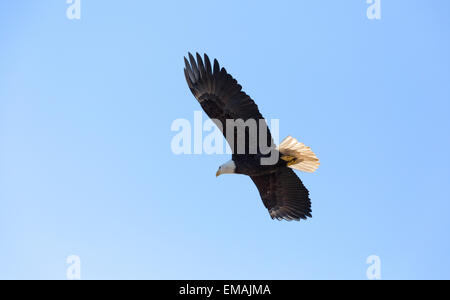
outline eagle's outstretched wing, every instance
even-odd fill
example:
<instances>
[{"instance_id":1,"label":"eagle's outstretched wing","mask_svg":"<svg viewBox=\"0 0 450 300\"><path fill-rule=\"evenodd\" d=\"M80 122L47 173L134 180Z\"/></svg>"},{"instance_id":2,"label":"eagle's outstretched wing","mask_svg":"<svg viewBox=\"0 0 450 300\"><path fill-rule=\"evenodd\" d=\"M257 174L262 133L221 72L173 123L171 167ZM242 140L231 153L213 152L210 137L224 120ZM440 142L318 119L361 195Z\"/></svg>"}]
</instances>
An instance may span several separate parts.
<instances>
[{"instance_id":1,"label":"eagle's outstretched wing","mask_svg":"<svg viewBox=\"0 0 450 300\"><path fill-rule=\"evenodd\" d=\"M221 68L217 60L215 60L212 66L209 57L205 54L204 59L197 53L196 60L193 55L189 53L189 60L185 58L185 67L184 71L187 83L193 94L199 102L207 115L218 125L231 147L234 154L237 153L237 143L232 143L236 140L237 126L234 135L227 136L226 120L242 120L245 122L249 120L255 120L258 125L257 138L261 136L259 130L263 128L259 126L260 120L263 120L264 128L267 132L267 141L266 145L269 147L273 145L271 134L256 104L246 93L242 91L242 87L232 76L228 74L225 68ZM233 139L230 144L231 137Z\"/></svg>"},{"instance_id":2,"label":"eagle's outstretched wing","mask_svg":"<svg viewBox=\"0 0 450 300\"><path fill-rule=\"evenodd\" d=\"M306 189L301 181L294 172L294 171L288 168L281 168L276 173L260 176L251 176L252 179L259 191L265 207L269 210L270 216L274 219L290 221L311 218L311 203L308 190Z\"/></svg>"}]
</instances>

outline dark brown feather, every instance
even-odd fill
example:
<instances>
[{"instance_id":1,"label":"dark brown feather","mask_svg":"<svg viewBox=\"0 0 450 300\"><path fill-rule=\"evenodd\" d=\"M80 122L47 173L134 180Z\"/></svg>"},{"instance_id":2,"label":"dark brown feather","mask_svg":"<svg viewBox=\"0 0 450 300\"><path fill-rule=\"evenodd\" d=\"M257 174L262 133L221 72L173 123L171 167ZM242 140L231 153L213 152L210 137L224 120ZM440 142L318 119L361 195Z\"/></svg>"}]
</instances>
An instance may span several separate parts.
<instances>
[{"instance_id":1,"label":"dark brown feather","mask_svg":"<svg viewBox=\"0 0 450 300\"><path fill-rule=\"evenodd\" d=\"M214 65L212 69L209 57L205 54L204 59L197 53L196 58L189 52L189 60L185 58L185 74L186 80L190 89L201 105L206 114L212 119L220 121L222 132L226 139L226 119L236 120L241 119L245 122L253 118L258 124L263 118L256 104L246 93L242 91L242 86L227 72L225 68L221 68L217 60L214 60ZM267 140L266 145L270 146L272 139L269 129L266 124L267 136ZM233 153L236 153L236 145L234 145ZM258 139L260 137L258 127Z\"/></svg>"},{"instance_id":2,"label":"dark brown feather","mask_svg":"<svg viewBox=\"0 0 450 300\"><path fill-rule=\"evenodd\" d=\"M305 187L294 171L288 168L280 168L277 172L268 175L256 176L251 177L258 189L264 204L268 210L272 219L283 220L289 220L287 221L306 219L311 216L311 203L308 190Z\"/></svg>"}]
</instances>

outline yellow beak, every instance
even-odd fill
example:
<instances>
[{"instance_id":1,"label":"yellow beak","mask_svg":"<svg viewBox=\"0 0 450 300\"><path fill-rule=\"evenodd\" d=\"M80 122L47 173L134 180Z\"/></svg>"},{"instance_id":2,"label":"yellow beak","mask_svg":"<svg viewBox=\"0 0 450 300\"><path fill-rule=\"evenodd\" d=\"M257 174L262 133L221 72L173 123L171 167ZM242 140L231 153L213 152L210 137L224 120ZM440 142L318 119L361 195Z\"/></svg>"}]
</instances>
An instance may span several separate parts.
<instances>
[{"instance_id":1,"label":"yellow beak","mask_svg":"<svg viewBox=\"0 0 450 300\"><path fill-rule=\"evenodd\" d=\"M216 178L220 176L222 174L219 169L216 173Z\"/></svg>"}]
</instances>

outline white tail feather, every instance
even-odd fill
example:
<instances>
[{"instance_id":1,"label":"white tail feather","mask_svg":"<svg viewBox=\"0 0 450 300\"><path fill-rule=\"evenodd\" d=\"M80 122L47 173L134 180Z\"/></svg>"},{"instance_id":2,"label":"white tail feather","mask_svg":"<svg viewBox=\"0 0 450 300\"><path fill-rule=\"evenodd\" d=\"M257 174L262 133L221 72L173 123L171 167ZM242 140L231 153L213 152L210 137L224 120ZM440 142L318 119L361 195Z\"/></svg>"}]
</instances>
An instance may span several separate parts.
<instances>
[{"instance_id":1,"label":"white tail feather","mask_svg":"<svg viewBox=\"0 0 450 300\"><path fill-rule=\"evenodd\" d=\"M312 173L316 171L320 165L319 160L311 149L302 143L298 142L295 138L289 136L278 146L278 151L285 156L293 158L293 162L289 165L290 168L306 172Z\"/></svg>"}]
</instances>

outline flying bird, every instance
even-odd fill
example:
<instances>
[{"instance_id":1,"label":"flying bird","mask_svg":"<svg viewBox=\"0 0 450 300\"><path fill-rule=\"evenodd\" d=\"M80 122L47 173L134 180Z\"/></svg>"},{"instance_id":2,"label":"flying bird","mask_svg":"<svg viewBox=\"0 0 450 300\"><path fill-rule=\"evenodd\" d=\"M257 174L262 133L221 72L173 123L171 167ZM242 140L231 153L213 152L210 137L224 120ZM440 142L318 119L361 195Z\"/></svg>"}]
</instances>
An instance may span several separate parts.
<instances>
[{"instance_id":1,"label":"flying bird","mask_svg":"<svg viewBox=\"0 0 450 300\"><path fill-rule=\"evenodd\" d=\"M207 115L212 119L222 132L232 151L232 160L220 166L216 174L217 177L223 174L237 174L246 175L250 177L258 189L264 205L268 210L272 219L292 221L305 220L312 217L311 212L311 203L308 190L292 169L313 173L319 168L319 160L311 149L290 136L285 139L278 147L274 145L270 131L256 104L242 89L241 85L229 74L225 68L221 68L217 60L212 63L206 53L203 59L197 52L196 59L190 52L187 59L185 56L185 67L184 71L187 83L191 91ZM253 120L258 123L256 132L252 132L247 125ZM276 156L275 163L269 164L263 163L263 159L267 159L272 155ZM262 151L261 147L252 148L252 144L266 145L270 151ZM239 135L245 132L245 140L239 140ZM233 121L234 127L228 127L229 121Z\"/></svg>"}]
</instances>

